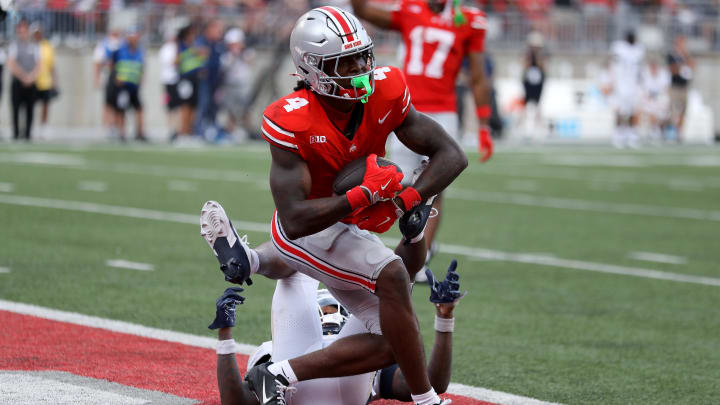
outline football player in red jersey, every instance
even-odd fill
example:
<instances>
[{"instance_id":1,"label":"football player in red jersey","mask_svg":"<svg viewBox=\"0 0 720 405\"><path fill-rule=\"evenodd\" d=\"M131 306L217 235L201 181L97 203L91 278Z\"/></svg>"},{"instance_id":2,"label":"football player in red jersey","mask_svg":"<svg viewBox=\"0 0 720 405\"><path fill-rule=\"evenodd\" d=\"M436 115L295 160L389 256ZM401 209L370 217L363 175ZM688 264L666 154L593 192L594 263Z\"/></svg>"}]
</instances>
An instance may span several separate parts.
<instances>
[{"instance_id":1,"label":"football player in red jersey","mask_svg":"<svg viewBox=\"0 0 720 405\"><path fill-rule=\"evenodd\" d=\"M404 375L415 403L422 405L441 404L440 399L429 383L422 340L411 301L409 272L416 273L424 262L425 244L422 233L410 237L394 251L384 246L378 237L368 231L385 232L401 215L427 207L426 201L447 187L467 167L467 159L457 143L433 120L415 111L402 72L395 68L375 66L372 41L358 19L348 12L332 7L319 7L300 17L290 36L290 50L301 82L296 91L268 106L263 115L262 131L271 151L270 185L276 208L271 227L271 243L252 250L235 233L221 208L210 201L203 209L201 231L224 265L223 272L238 270L242 276L230 280L241 283L250 274L257 272L273 278L283 277L279 272L297 271L321 281L346 308L363 322L366 331L339 340L325 349L292 359L252 368L245 378L262 403L281 404L288 386L302 380L358 374L383 368L396 361ZM376 158L384 155L387 137L392 130L412 150L431 157L431 162L413 185L400 192L402 176L393 166L377 167ZM363 183L342 195L333 195L332 184L340 169L358 158L365 158L367 163ZM222 248L217 242L227 237Z\"/></svg>"},{"instance_id":2,"label":"football player in red jersey","mask_svg":"<svg viewBox=\"0 0 720 405\"><path fill-rule=\"evenodd\" d=\"M476 113L480 123L478 147L483 162L491 157L493 149L493 144L488 123L491 114L490 103L490 87L485 78L485 66L483 57L486 22L485 14L474 8L460 6L460 0L404 0L393 10L382 9L368 4L368 0L351 0L355 15L379 27L399 31L402 36L406 52L403 64L403 69L412 98L412 103L419 111L428 115L439 123L453 138L458 139L458 120L455 84L463 60L467 55L470 65L472 91L476 105ZM413 171L419 168L425 156L415 153L393 139L391 146L391 156L394 162L398 163L405 174L405 181L411 180ZM442 200L439 195L434 204L439 214L428 222L426 233L427 247L431 248L440 219Z\"/></svg>"}]
</instances>

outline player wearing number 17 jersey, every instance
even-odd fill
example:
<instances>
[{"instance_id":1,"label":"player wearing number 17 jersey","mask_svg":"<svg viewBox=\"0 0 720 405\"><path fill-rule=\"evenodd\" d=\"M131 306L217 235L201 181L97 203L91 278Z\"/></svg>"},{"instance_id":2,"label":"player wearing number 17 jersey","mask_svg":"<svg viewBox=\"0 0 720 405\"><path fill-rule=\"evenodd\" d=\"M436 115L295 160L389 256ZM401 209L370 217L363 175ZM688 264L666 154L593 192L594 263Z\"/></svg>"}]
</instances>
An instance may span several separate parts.
<instances>
[{"instance_id":1,"label":"player wearing number 17 jersey","mask_svg":"<svg viewBox=\"0 0 720 405\"><path fill-rule=\"evenodd\" d=\"M434 119L454 138L458 140L458 119L455 83L464 58L469 58L472 91L476 105L476 113L481 125L478 136L478 148L483 162L490 158L493 146L488 123L491 114L490 103L490 88L485 79L485 67L483 55L486 25L486 17L479 9L461 6L459 0L402 0L396 8L387 10L367 4L369 0L352 0L353 9L357 16L383 28L399 31L403 39L405 50L403 69L415 108ZM391 147L391 158L398 163L406 175L405 180L410 180L409 174L420 166L424 156L414 153L398 142L392 142ZM434 204L440 214L429 221L425 235L430 248L440 221L442 199L439 195Z\"/></svg>"},{"instance_id":2,"label":"player wearing number 17 jersey","mask_svg":"<svg viewBox=\"0 0 720 405\"><path fill-rule=\"evenodd\" d=\"M398 364L418 405L433 405L442 403L428 380L422 340L410 298L409 279L422 265L426 244L421 234L412 236L393 252L369 231L384 232L404 213L424 206L424 202L447 187L468 164L461 149L437 123L415 110L402 72L394 68L375 66L372 41L358 19L350 13L334 7L319 7L299 18L290 35L290 50L300 82L296 91L270 105L264 112L262 131L271 151L270 185L276 208L271 227L271 242L252 250L239 238L228 238L226 245L242 247L233 250L235 257L226 257L227 246L215 246L215 235L234 235L221 209L211 202L203 212L203 232L221 262L246 276L229 280L242 283L248 274L259 273L275 279L290 276L283 269L302 273L323 283L342 304L362 322L363 332L340 340L322 350L267 366L259 366L249 370L245 380L263 404L282 404L289 385L309 379L355 375L383 368L395 360ZM378 167L376 157L385 155L385 143L390 132L395 132L400 140L413 151L431 157L432 161L412 185L401 191L402 176L393 166ZM332 188L333 180L344 166L358 158L366 160L363 182L342 195L334 195Z\"/></svg>"}]
</instances>

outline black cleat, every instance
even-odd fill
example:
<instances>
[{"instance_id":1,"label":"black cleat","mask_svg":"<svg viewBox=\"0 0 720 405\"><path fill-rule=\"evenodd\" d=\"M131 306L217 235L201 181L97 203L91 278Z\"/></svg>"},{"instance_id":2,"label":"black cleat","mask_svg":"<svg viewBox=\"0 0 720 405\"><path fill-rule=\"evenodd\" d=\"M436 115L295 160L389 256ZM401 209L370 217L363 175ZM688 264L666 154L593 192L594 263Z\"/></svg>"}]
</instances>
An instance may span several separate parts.
<instances>
[{"instance_id":1,"label":"black cleat","mask_svg":"<svg viewBox=\"0 0 720 405\"><path fill-rule=\"evenodd\" d=\"M213 250L220 264L220 269L224 273L226 281L238 284L245 282L249 285L253 284L249 277L251 273L249 260L250 252L247 242L247 235L240 238L221 205L214 201L208 201L203 205L201 213L201 235Z\"/></svg>"},{"instance_id":2,"label":"black cleat","mask_svg":"<svg viewBox=\"0 0 720 405\"><path fill-rule=\"evenodd\" d=\"M265 363L249 369L245 377L245 381L247 381L250 389L262 405L286 405L285 395L286 391L295 389L289 387L289 383L283 375L276 376L269 372L268 368L271 363Z\"/></svg>"}]
</instances>

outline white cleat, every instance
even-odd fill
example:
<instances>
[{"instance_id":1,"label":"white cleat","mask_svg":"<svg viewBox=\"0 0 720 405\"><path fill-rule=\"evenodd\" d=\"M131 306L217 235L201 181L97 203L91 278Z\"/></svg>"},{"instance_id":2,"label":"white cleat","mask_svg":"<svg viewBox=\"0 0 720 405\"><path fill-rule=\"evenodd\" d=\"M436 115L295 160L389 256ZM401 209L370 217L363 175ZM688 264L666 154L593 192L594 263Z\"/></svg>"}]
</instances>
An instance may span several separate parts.
<instances>
[{"instance_id":1,"label":"white cleat","mask_svg":"<svg viewBox=\"0 0 720 405\"><path fill-rule=\"evenodd\" d=\"M247 243L247 234L240 238L221 205L215 201L208 201L203 206L201 212L201 234L213 251L220 264L221 271L225 274L225 280L239 285L246 281L249 285L253 283L249 278L251 273L250 259L251 253Z\"/></svg>"}]
</instances>

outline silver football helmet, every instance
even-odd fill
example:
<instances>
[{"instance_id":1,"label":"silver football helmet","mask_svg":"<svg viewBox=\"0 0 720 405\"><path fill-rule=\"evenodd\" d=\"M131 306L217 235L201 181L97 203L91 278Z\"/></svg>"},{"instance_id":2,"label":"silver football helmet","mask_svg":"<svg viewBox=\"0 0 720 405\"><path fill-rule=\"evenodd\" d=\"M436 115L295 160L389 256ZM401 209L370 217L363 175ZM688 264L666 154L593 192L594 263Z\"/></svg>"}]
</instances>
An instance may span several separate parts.
<instances>
[{"instance_id":1,"label":"silver football helmet","mask_svg":"<svg viewBox=\"0 0 720 405\"><path fill-rule=\"evenodd\" d=\"M290 34L290 49L297 73L316 93L331 97L349 100L359 100L365 103L374 90L374 78L372 73L375 68L374 45L366 30L354 15L337 7L325 6L311 10L299 18ZM370 68L368 72L350 76L343 76L338 73L340 58L358 54L364 58ZM347 89L338 84L337 80L349 80L351 87Z\"/></svg>"},{"instance_id":2,"label":"silver football helmet","mask_svg":"<svg viewBox=\"0 0 720 405\"><path fill-rule=\"evenodd\" d=\"M347 311L339 302L336 298L331 295L327 289L320 289L317 296L318 309L321 321L323 333L325 335L335 335L339 333L346 322L349 315Z\"/></svg>"}]
</instances>

